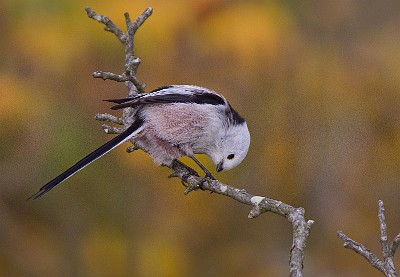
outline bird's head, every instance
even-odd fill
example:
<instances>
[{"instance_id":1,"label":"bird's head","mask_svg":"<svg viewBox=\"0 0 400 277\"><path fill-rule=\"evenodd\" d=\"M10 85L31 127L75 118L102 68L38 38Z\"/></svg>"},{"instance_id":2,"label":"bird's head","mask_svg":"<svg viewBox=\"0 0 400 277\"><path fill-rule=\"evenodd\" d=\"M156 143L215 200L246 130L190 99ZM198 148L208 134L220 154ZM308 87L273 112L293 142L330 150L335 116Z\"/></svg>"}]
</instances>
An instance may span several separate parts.
<instances>
[{"instance_id":1,"label":"bird's head","mask_svg":"<svg viewBox=\"0 0 400 277\"><path fill-rule=\"evenodd\" d=\"M223 131L223 134L217 144L217 149L210 154L210 156L213 161L217 166L217 172L224 170L229 170L235 167L241 163L246 156L249 148L250 142L250 136L248 128L246 122L236 125L230 125L227 129Z\"/></svg>"}]
</instances>

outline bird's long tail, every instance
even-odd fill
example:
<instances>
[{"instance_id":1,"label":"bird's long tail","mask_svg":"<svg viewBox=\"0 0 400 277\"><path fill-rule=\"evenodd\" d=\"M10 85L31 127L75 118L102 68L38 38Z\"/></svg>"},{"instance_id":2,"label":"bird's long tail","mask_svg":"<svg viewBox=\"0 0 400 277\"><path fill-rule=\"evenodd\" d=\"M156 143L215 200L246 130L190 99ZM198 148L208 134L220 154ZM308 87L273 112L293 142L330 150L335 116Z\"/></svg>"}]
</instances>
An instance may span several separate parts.
<instances>
[{"instance_id":1,"label":"bird's long tail","mask_svg":"<svg viewBox=\"0 0 400 277\"><path fill-rule=\"evenodd\" d=\"M86 156L64 172L52 180L42 187L41 187L39 191L27 199L36 199L42 196L48 192L56 186L64 181L88 165L99 158L107 153L119 145L128 140L141 131L143 121L137 118L132 125L123 132L106 143Z\"/></svg>"}]
</instances>

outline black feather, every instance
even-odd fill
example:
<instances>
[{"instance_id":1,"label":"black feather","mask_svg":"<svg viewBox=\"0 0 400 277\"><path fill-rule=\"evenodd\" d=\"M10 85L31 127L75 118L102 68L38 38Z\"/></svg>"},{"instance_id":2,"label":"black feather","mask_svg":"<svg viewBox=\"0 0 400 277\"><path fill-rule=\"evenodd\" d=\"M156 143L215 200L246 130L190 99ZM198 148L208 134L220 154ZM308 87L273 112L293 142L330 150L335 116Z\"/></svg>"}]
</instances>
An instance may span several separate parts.
<instances>
[{"instance_id":1,"label":"black feather","mask_svg":"<svg viewBox=\"0 0 400 277\"><path fill-rule=\"evenodd\" d=\"M244 123L245 121L245 119L239 115L239 113L234 109L232 107L229 103L229 109L226 110L226 115L228 119L229 122L234 125L239 125Z\"/></svg>"},{"instance_id":2,"label":"black feather","mask_svg":"<svg viewBox=\"0 0 400 277\"><path fill-rule=\"evenodd\" d=\"M48 192L56 186L70 177L81 169L102 156L103 155L111 150L117 145L123 141L139 128L140 128L143 123L141 119L137 118L131 126L123 132L109 141L79 161L74 165L42 187L41 187L39 191L27 199L36 199L42 196Z\"/></svg>"},{"instance_id":3,"label":"black feather","mask_svg":"<svg viewBox=\"0 0 400 277\"><path fill-rule=\"evenodd\" d=\"M217 94L208 91L199 87L190 87L189 93L174 93L173 90L174 86L168 86L159 88L147 94L141 94L137 96L128 98L116 99L112 99L104 100L110 102L119 104L114 106L110 109L116 110L128 107L135 107L140 105L151 104L158 104L181 103L210 104L211 105L224 105L225 101L222 97ZM163 91L169 89L172 91L164 94Z\"/></svg>"}]
</instances>

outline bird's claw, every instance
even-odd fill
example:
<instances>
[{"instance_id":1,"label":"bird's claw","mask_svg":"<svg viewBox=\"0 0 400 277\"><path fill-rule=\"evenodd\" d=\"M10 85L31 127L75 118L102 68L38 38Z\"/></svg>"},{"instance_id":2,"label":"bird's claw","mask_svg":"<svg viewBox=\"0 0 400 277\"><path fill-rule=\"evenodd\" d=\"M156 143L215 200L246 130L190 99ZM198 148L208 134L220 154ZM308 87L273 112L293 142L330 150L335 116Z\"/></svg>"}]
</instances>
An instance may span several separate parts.
<instances>
[{"instance_id":1,"label":"bird's claw","mask_svg":"<svg viewBox=\"0 0 400 277\"><path fill-rule=\"evenodd\" d=\"M188 173L182 175L180 179L181 182L183 186L187 188L188 186L188 178L194 175L198 176L197 172L196 172L192 169L191 168L192 172L189 171Z\"/></svg>"},{"instance_id":2,"label":"bird's claw","mask_svg":"<svg viewBox=\"0 0 400 277\"><path fill-rule=\"evenodd\" d=\"M201 190L204 190L204 186L203 188L204 183L211 181L216 180L210 172L206 173L206 176L201 179L198 185Z\"/></svg>"}]
</instances>

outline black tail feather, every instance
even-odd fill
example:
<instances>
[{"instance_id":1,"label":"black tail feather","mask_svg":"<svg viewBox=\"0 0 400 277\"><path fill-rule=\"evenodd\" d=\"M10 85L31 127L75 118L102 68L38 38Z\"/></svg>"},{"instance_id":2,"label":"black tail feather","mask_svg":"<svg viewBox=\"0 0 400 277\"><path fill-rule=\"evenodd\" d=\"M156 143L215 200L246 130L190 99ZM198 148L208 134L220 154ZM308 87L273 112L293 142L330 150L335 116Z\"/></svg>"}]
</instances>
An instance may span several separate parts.
<instances>
[{"instance_id":1,"label":"black tail feather","mask_svg":"<svg viewBox=\"0 0 400 277\"><path fill-rule=\"evenodd\" d=\"M129 128L100 147L79 161L71 167L55 178L42 187L41 187L39 191L27 199L36 199L42 196L48 192L56 186L64 181L94 161L110 151L117 146L132 137L137 130L142 126L143 121L137 118L134 122Z\"/></svg>"}]
</instances>

